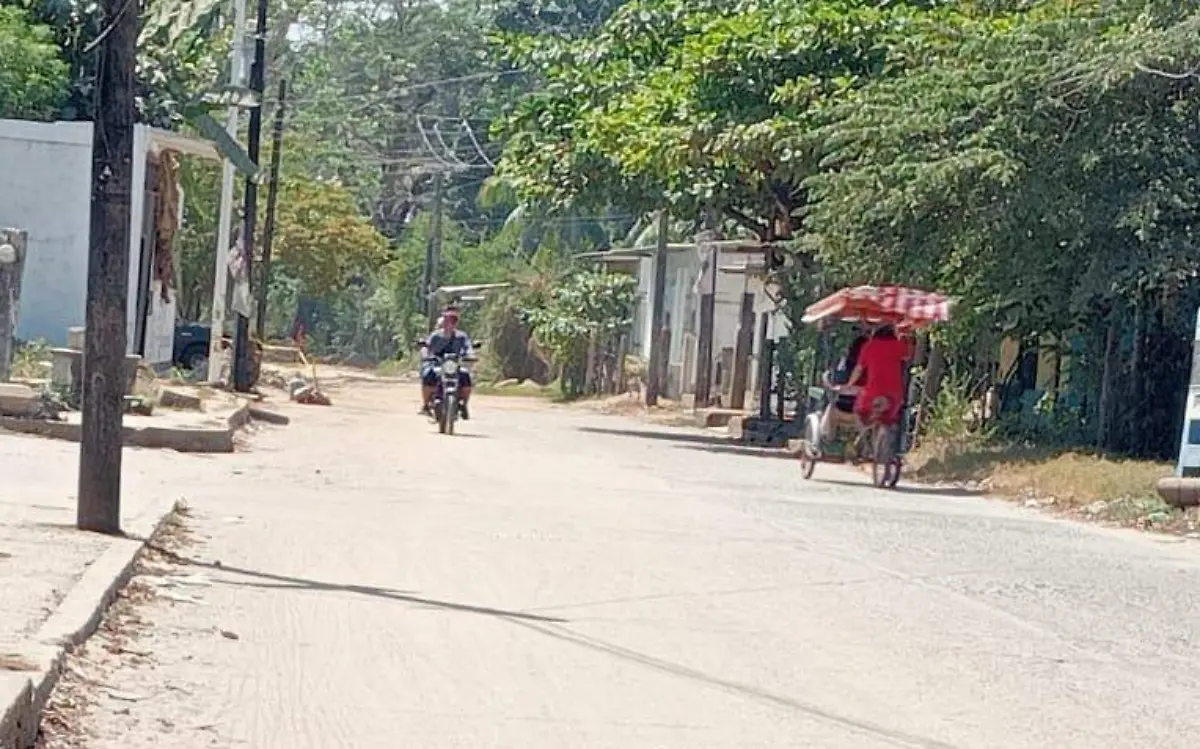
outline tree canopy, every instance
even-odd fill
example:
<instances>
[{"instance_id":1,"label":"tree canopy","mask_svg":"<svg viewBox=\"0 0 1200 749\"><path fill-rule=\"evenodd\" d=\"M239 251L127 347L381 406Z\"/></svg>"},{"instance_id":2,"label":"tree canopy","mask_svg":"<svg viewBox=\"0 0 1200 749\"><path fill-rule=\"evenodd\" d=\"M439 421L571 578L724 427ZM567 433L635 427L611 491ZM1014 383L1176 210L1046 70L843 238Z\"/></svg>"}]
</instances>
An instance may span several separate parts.
<instances>
[{"instance_id":1,"label":"tree canopy","mask_svg":"<svg viewBox=\"0 0 1200 749\"><path fill-rule=\"evenodd\" d=\"M52 119L67 95L67 66L59 57L49 27L34 23L29 15L21 8L0 6L0 117L20 119Z\"/></svg>"}]
</instances>

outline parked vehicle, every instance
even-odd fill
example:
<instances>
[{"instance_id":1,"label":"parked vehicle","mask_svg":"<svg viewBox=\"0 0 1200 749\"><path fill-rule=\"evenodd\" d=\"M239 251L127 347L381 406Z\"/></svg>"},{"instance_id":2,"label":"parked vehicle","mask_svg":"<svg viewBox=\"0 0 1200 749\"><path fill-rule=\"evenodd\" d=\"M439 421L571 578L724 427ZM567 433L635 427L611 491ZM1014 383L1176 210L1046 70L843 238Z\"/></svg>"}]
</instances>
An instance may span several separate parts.
<instances>
[{"instance_id":1,"label":"parked vehicle","mask_svg":"<svg viewBox=\"0 0 1200 749\"><path fill-rule=\"evenodd\" d=\"M177 322L174 333L173 364L183 370L195 372L203 372L207 368L211 339L211 326L207 324L195 323Z\"/></svg>"}]
</instances>

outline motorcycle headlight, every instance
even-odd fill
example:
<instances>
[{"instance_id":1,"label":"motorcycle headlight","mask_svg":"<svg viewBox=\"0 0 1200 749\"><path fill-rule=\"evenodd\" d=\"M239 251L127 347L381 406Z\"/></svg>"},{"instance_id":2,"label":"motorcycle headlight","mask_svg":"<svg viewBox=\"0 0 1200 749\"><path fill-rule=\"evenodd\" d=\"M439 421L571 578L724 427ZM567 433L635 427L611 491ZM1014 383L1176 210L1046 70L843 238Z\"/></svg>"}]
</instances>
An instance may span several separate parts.
<instances>
[{"instance_id":1,"label":"motorcycle headlight","mask_svg":"<svg viewBox=\"0 0 1200 749\"><path fill-rule=\"evenodd\" d=\"M458 362L454 360L446 360L443 364L443 369L446 374L451 375L456 374L459 368Z\"/></svg>"}]
</instances>

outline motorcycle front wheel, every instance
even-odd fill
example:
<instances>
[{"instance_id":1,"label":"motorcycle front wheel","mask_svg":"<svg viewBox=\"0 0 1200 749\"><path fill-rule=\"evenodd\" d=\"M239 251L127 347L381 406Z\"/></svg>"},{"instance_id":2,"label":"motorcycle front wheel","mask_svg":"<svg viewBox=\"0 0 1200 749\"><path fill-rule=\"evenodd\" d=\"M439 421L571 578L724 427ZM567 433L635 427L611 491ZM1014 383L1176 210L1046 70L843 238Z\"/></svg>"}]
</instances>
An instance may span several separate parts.
<instances>
[{"instance_id":1,"label":"motorcycle front wheel","mask_svg":"<svg viewBox=\"0 0 1200 749\"><path fill-rule=\"evenodd\" d=\"M442 404L441 412L439 422L439 433L446 434L452 435L454 432L454 424L458 410L457 396L454 394L448 394Z\"/></svg>"}]
</instances>

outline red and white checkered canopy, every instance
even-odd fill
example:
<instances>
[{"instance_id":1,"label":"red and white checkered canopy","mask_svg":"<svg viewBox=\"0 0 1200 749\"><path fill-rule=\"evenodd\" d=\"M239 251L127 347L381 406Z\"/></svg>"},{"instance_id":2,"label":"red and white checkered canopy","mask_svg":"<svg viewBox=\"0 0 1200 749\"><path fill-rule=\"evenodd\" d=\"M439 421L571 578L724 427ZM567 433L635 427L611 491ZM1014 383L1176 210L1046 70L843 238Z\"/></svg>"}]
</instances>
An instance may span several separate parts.
<instances>
[{"instance_id":1,"label":"red and white checkered canopy","mask_svg":"<svg viewBox=\"0 0 1200 749\"><path fill-rule=\"evenodd\" d=\"M875 287L870 285L843 289L809 306L806 310L802 322L811 324L830 319L892 324L905 328L914 328L949 320L951 300L943 295L937 293L897 286Z\"/></svg>"}]
</instances>

